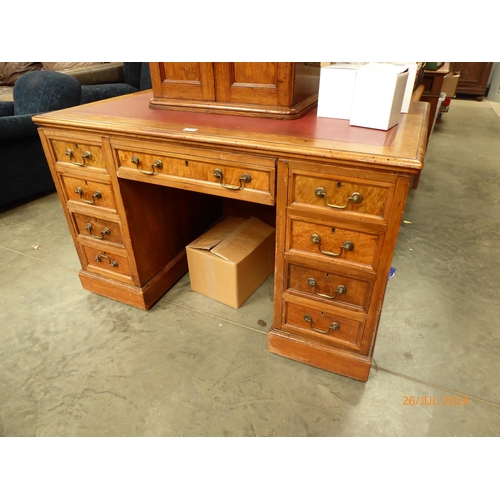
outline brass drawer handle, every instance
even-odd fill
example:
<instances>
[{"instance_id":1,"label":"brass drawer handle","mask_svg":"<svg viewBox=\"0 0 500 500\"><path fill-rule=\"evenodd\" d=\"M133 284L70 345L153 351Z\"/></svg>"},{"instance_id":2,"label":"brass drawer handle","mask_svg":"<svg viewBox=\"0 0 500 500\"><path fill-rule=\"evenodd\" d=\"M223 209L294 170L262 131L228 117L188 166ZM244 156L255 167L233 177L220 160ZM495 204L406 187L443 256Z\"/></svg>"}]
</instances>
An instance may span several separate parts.
<instances>
[{"instance_id":1,"label":"brass drawer handle","mask_svg":"<svg viewBox=\"0 0 500 500\"><path fill-rule=\"evenodd\" d=\"M348 251L352 251L354 248L354 243L350 241L346 241L341 245L340 252L338 253L331 252L323 250L322 250L320 246L321 238L318 234L315 233L311 235L311 240L314 244L318 244L318 248L323 254L331 256L336 257L340 256L344 250Z\"/></svg>"},{"instance_id":2,"label":"brass drawer handle","mask_svg":"<svg viewBox=\"0 0 500 500\"><path fill-rule=\"evenodd\" d=\"M327 334L332 330L339 330L341 325L337 322L332 322L329 327L328 330L324 331L314 327L312 323L312 317L308 315L304 315L304 320L309 323L312 329L316 332L322 334Z\"/></svg>"},{"instance_id":3,"label":"brass drawer handle","mask_svg":"<svg viewBox=\"0 0 500 500\"><path fill-rule=\"evenodd\" d=\"M100 192L99 191L95 191L91 196L92 196L92 200L84 199L83 196L84 193L82 188L78 186L75 190L75 193L79 194L82 201L89 204L94 204L97 197L98 199L102 198L102 196Z\"/></svg>"},{"instance_id":4,"label":"brass drawer handle","mask_svg":"<svg viewBox=\"0 0 500 500\"><path fill-rule=\"evenodd\" d=\"M104 239L104 235L108 235L110 234L110 230L106 227L102 232L101 230L101 236L96 235L92 234L93 227L91 223L87 223L85 227L89 232L90 236L91 236L96 239Z\"/></svg>"},{"instance_id":5,"label":"brass drawer handle","mask_svg":"<svg viewBox=\"0 0 500 500\"><path fill-rule=\"evenodd\" d=\"M155 160L155 161L151 166L151 170L144 170L140 168L139 167L140 160L137 156L133 155L131 159L131 162L135 164L138 171L144 174L149 175L153 175L155 172L155 168L160 170L163 166L163 164L161 160Z\"/></svg>"},{"instance_id":6,"label":"brass drawer handle","mask_svg":"<svg viewBox=\"0 0 500 500\"><path fill-rule=\"evenodd\" d=\"M108 255L102 254L97 254L94 260L97 262L101 262L103 258L108 259L111 267L118 267L118 262L114 260L111 259Z\"/></svg>"},{"instance_id":7,"label":"brass drawer handle","mask_svg":"<svg viewBox=\"0 0 500 500\"><path fill-rule=\"evenodd\" d=\"M87 159L92 159L92 154L88 151L82 154L82 157L83 163L79 163L72 160L71 159L73 155L73 151L69 148L68 147L64 153L70 157L70 162L75 165L80 166L87 166L84 161Z\"/></svg>"},{"instance_id":8,"label":"brass drawer handle","mask_svg":"<svg viewBox=\"0 0 500 500\"><path fill-rule=\"evenodd\" d=\"M336 209L346 209L350 202L356 203L360 203L363 199L362 195L358 192L353 192L349 197L345 205L341 206L337 205L329 204L327 200L327 194L325 189L321 187L317 187L315 191L315 195L320 198L324 198L325 203L328 207Z\"/></svg>"},{"instance_id":9,"label":"brass drawer handle","mask_svg":"<svg viewBox=\"0 0 500 500\"><path fill-rule=\"evenodd\" d=\"M223 171L218 168L214 170L214 176L220 180L220 185L225 188L227 189L234 190L239 190L244 188L243 183L250 183L252 179L250 175L251 174L245 173L239 178L239 186L235 186L227 185L223 184Z\"/></svg>"},{"instance_id":10,"label":"brass drawer handle","mask_svg":"<svg viewBox=\"0 0 500 500\"><path fill-rule=\"evenodd\" d=\"M347 288L343 285L339 285L336 290L334 295L333 296L318 292L317 289L317 281L313 278L308 278L307 282L308 282L309 285L314 287L314 293L321 297L329 299L334 299L339 295L345 294L347 292Z\"/></svg>"}]
</instances>

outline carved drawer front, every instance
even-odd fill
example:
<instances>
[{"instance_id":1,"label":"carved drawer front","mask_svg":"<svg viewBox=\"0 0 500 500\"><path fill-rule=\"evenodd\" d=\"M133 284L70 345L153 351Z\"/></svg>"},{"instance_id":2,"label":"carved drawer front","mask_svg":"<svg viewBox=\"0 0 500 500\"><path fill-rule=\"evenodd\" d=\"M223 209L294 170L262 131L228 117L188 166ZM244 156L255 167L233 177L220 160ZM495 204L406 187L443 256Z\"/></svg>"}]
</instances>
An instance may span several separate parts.
<instances>
[{"instance_id":1,"label":"carved drawer front","mask_svg":"<svg viewBox=\"0 0 500 500\"><path fill-rule=\"evenodd\" d=\"M82 244L81 247L84 253L86 260L84 266L85 270L111 278L122 281L131 282L130 273L130 267L128 257L126 251L118 249L110 249L107 247L88 244Z\"/></svg>"},{"instance_id":2,"label":"carved drawer front","mask_svg":"<svg viewBox=\"0 0 500 500\"><path fill-rule=\"evenodd\" d=\"M68 176L68 175L61 176L68 201L84 206L91 206L109 209L115 211L116 204L111 184L107 183Z\"/></svg>"},{"instance_id":3,"label":"carved drawer front","mask_svg":"<svg viewBox=\"0 0 500 500\"><path fill-rule=\"evenodd\" d=\"M346 214L351 215L355 214L362 217L382 220L387 217L387 203L390 184L379 183L375 186L373 182L354 179L349 179L342 176L334 177L328 177L312 174L294 173L291 197L291 203L307 205L308 211L311 206L325 213L330 213L335 215Z\"/></svg>"},{"instance_id":4,"label":"carved drawer front","mask_svg":"<svg viewBox=\"0 0 500 500\"><path fill-rule=\"evenodd\" d=\"M287 301L285 304L285 320L284 329L288 331L313 340L332 345L347 347L359 351L359 347L361 342L364 326L364 322L343 316L320 308L322 306L310 306Z\"/></svg>"},{"instance_id":5,"label":"carved drawer front","mask_svg":"<svg viewBox=\"0 0 500 500\"><path fill-rule=\"evenodd\" d=\"M236 198L264 204L273 205L275 197L275 166L274 159L226 153L203 151L206 156L197 156L196 150L184 154L177 152L171 156L164 153L148 152L118 148L115 152L118 164L118 176L122 178L145 181L186 189L200 191L225 197Z\"/></svg>"},{"instance_id":6,"label":"carved drawer front","mask_svg":"<svg viewBox=\"0 0 500 500\"><path fill-rule=\"evenodd\" d=\"M95 168L101 171L105 170L101 145L97 145L86 142L79 142L67 140L62 140L52 139L50 142L57 162L83 168Z\"/></svg>"},{"instance_id":7,"label":"carved drawer front","mask_svg":"<svg viewBox=\"0 0 500 500\"><path fill-rule=\"evenodd\" d=\"M111 242L123 245L123 242L120 225L116 222L111 221L91 216L75 213L72 214L79 235L83 237L107 242Z\"/></svg>"},{"instance_id":8,"label":"carved drawer front","mask_svg":"<svg viewBox=\"0 0 500 500\"><path fill-rule=\"evenodd\" d=\"M289 252L297 252L319 258L325 261L346 264L376 270L380 251L381 235L340 227L334 224L323 224L307 222L297 219L291 219L291 232L288 244Z\"/></svg>"},{"instance_id":9,"label":"carved drawer front","mask_svg":"<svg viewBox=\"0 0 500 500\"><path fill-rule=\"evenodd\" d=\"M335 273L326 272L294 264L289 264L288 281L287 287L290 292L300 292L308 298L319 300L323 302L342 307L346 307L364 311L368 310L372 286L371 282Z\"/></svg>"}]
</instances>

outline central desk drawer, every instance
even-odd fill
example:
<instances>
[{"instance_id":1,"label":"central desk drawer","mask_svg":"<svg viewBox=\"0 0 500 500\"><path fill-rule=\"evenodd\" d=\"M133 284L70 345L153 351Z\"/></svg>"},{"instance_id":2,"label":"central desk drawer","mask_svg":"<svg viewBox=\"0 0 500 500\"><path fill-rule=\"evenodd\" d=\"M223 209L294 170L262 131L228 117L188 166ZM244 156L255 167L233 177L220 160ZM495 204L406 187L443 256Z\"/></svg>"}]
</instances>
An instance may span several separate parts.
<instances>
[{"instance_id":1,"label":"central desk drawer","mask_svg":"<svg viewBox=\"0 0 500 500\"><path fill-rule=\"evenodd\" d=\"M172 147L172 151L157 151L145 149L143 145L134 148L127 145L123 147L114 144L114 151L118 177L174 187L269 205L274 205L275 193L275 159L271 158L190 148Z\"/></svg>"}]
</instances>

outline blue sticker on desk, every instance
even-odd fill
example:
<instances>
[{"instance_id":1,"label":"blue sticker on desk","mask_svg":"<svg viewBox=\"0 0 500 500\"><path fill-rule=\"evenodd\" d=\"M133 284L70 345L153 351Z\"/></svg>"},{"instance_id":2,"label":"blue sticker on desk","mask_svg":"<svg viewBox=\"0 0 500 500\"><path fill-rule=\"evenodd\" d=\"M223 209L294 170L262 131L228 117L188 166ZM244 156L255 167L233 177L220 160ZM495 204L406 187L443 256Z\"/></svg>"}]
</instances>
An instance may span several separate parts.
<instances>
[{"instance_id":1,"label":"blue sticker on desk","mask_svg":"<svg viewBox=\"0 0 500 500\"><path fill-rule=\"evenodd\" d=\"M393 278L396 271L396 268L391 267L389 272L388 279L389 280L391 280Z\"/></svg>"}]
</instances>

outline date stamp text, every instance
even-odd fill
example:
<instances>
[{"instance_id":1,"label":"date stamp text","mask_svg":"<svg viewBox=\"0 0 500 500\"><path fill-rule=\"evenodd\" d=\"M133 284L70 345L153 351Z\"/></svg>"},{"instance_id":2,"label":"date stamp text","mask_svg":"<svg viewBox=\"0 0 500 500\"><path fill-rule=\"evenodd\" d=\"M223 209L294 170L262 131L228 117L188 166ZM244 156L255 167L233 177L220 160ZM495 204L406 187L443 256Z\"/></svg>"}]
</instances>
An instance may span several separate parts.
<instances>
[{"instance_id":1,"label":"date stamp text","mask_svg":"<svg viewBox=\"0 0 500 500\"><path fill-rule=\"evenodd\" d=\"M403 406L464 406L469 404L468 396L441 396L437 397L433 396L403 396Z\"/></svg>"}]
</instances>

